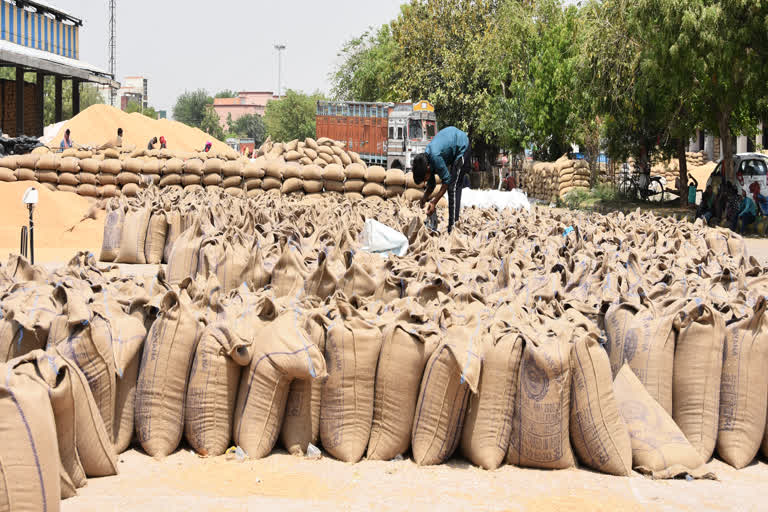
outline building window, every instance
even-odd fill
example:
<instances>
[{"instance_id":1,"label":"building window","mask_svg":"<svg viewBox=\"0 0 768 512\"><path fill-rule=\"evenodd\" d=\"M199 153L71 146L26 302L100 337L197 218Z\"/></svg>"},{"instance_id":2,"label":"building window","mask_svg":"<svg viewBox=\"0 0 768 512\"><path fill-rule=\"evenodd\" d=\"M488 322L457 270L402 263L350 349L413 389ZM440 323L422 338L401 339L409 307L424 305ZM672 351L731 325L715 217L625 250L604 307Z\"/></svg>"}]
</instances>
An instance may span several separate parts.
<instances>
[{"instance_id":1,"label":"building window","mask_svg":"<svg viewBox=\"0 0 768 512\"><path fill-rule=\"evenodd\" d=\"M397 128L397 140L399 140L403 139L403 128L402 126Z\"/></svg>"},{"instance_id":2,"label":"building window","mask_svg":"<svg viewBox=\"0 0 768 512\"><path fill-rule=\"evenodd\" d=\"M389 127L389 139L394 139L394 127Z\"/></svg>"}]
</instances>

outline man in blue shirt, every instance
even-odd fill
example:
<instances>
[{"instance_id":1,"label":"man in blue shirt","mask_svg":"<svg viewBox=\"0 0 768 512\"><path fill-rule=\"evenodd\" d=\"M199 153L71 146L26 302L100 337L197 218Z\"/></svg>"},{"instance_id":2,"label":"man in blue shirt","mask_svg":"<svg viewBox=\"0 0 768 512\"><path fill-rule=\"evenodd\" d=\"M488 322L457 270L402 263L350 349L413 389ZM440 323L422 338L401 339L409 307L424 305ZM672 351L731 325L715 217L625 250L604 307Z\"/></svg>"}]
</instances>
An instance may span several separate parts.
<instances>
[{"instance_id":1,"label":"man in blue shirt","mask_svg":"<svg viewBox=\"0 0 768 512\"><path fill-rule=\"evenodd\" d=\"M413 178L415 183L419 184L427 181L426 189L420 203L422 209L436 187L435 175L439 176L442 182L440 189L430 202L426 212L428 217L434 213L438 202L447 192L448 196L449 209L448 232L450 233L460 214L463 177L468 174L471 168L472 154L468 137L466 133L454 127L447 127L440 131L428 145L425 152L415 156L413 164Z\"/></svg>"},{"instance_id":2,"label":"man in blue shirt","mask_svg":"<svg viewBox=\"0 0 768 512\"><path fill-rule=\"evenodd\" d=\"M736 231L739 219L741 220L741 224L739 232L743 234L745 227L755 222L757 214L757 208L753 199L746 194L746 192L742 192L742 199L739 206L737 214L731 225L731 230Z\"/></svg>"}]
</instances>

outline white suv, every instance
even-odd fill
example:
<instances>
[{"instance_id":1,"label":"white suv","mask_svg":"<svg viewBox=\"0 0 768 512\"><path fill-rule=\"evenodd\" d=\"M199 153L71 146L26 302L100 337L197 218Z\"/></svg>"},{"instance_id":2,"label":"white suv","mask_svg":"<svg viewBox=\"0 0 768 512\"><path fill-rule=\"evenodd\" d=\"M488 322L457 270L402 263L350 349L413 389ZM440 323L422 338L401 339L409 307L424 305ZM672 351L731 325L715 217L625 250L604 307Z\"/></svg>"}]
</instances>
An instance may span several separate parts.
<instances>
[{"instance_id":1,"label":"white suv","mask_svg":"<svg viewBox=\"0 0 768 512\"><path fill-rule=\"evenodd\" d=\"M768 156L758 153L740 153L733 156L736 179L733 183L736 187L740 195L742 191L751 196L749 189L752 183L757 183L760 188L760 193L764 195L768 195ZM713 176L721 176L722 164L722 160L720 160L708 180L706 185L710 186Z\"/></svg>"}]
</instances>

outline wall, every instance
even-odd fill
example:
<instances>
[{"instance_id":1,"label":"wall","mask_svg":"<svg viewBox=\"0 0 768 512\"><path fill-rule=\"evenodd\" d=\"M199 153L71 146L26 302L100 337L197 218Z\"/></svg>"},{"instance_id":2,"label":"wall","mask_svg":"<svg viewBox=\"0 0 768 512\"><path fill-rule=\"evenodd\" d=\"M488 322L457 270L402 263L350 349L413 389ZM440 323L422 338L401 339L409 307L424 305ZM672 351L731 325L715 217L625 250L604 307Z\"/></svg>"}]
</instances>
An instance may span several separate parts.
<instances>
[{"instance_id":1,"label":"wall","mask_svg":"<svg viewBox=\"0 0 768 512\"><path fill-rule=\"evenodd\" d=\"M41 14L27 11L12 4L5 0L0 0L0 39L12 42L27 47L45 51L73 59L79 59L79 27L58 21Z\"/></svg>"},{"instance_id":2,"label":"wall","mask_svg":"<svg viewBox=\"0 0 768 512\"><path fill-rule=\"evenodd\" d=\"M0 80L0 128L2 132L14 137L20 135L16 133L16 85L15 81L7 80ZM36 133L37 129L37 118L40 106L36 102L36 85L33 83L25 83L24 94L24 134L29 135L42 135Z\"/></svg>"}]
</instances>

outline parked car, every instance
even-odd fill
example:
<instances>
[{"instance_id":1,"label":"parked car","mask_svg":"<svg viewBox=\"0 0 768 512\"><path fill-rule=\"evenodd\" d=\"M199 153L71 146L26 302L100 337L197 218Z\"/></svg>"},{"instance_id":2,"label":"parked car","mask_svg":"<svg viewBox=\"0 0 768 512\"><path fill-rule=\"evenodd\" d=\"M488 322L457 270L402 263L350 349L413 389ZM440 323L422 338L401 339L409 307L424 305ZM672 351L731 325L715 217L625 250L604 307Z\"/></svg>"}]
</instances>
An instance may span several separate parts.
<instances>
[{"instance_id":1,"label":"parked car","mask_svg":"<svg viewBox=\"0 0 768 512\"><path fill-rule=\"evenodd\" d=\"M733 156L734 166L736 170L736 178L733 182L740 194L744 191L747 195L751 195L750 190L751 183L757 183L761 194L768 195L768 156L758 153L740 153ZM722 180L722 160L720 160L714 170L709 177L706 185L710 186L714 177L718 177Z\"/></svg>"}]
</instances>

